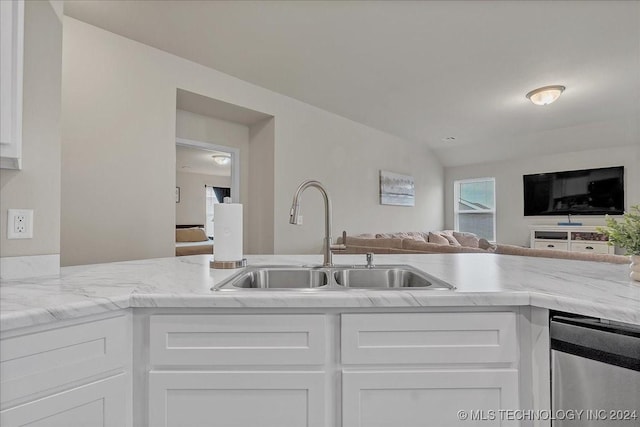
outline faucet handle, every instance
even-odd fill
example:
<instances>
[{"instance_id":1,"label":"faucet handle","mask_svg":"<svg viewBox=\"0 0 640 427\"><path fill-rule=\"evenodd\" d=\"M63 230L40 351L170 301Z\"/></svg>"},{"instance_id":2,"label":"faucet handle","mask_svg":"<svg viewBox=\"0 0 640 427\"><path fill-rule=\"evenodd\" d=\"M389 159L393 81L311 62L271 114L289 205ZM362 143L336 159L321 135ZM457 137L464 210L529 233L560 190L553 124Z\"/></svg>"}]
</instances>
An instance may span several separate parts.
<instances>
[{"instance_id":1,"label":"faucet handle","mask_svg":"<svg viewBox=\"0 0 640 427\"><path fill-rule=\"evenodd\" d=\"M375 267L373 260L374 253L372 252L368 252L370 253L366 253L366 266L367 268L371 268Z\"/></svg>"}]
</instances>

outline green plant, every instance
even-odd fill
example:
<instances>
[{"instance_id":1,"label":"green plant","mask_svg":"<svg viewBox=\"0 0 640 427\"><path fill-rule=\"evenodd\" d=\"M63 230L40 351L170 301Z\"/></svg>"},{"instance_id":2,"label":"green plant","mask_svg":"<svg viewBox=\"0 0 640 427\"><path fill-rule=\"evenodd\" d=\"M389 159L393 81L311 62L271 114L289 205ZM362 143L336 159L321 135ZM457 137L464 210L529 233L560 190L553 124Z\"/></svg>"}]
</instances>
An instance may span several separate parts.
<instances>
[{"instance_id":1,"label":"green plant","mask_svg":"<svg viewBox=\"0 0 640 427\"><path fill-rule=\"evenodd\" d=\"M617 221L616 219L612 218L607 215L605 219L607 227L599 227L598 231L608 236L610 245L616 245L626 250L627 255L640 255L640 205L635 205L630 208L628 212L625 212L621 220Z\"/></svg>"}]
</instances>

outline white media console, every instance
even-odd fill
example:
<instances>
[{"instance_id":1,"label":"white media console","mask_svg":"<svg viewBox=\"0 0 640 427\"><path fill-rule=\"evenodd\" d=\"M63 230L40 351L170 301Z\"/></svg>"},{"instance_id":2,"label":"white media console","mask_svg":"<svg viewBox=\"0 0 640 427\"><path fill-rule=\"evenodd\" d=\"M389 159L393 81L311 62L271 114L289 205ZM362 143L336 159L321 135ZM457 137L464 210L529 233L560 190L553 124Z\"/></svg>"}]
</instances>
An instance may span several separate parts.
<instances>
[{"instance_id":1,"label":"white media console","mask_svg":"<svg viewBox=\"0 0 640 427\"><path fill-rule=\"evenodd\" d=\"M565 226L543 225L532 225L530 228L530 247L538 249L565 250L564 251L605 254L615 254L615 247L609 245L607 236L597 230L598 226Z\"/></svg>"}]
</instances>

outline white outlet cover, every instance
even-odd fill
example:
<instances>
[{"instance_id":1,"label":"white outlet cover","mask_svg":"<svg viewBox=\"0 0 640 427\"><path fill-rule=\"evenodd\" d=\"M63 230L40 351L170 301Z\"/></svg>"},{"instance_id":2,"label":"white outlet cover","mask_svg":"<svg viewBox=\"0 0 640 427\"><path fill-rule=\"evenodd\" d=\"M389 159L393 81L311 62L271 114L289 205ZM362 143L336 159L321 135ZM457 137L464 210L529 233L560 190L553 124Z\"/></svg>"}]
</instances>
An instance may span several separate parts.
<instances>
[{"instance_id":1,"label":"white outlet cover","mask_svg":"<svg viewBox=\"0 0 640 427\"><path fill-rule=\"evenodd\" d=\"M28 239L33 238L33 221L34 211L31 209L8 209L7 222L7 239ZM15 226L18 216L24 216L24 231L20 232L15 228Z\"/></svg>"}]
</instances>

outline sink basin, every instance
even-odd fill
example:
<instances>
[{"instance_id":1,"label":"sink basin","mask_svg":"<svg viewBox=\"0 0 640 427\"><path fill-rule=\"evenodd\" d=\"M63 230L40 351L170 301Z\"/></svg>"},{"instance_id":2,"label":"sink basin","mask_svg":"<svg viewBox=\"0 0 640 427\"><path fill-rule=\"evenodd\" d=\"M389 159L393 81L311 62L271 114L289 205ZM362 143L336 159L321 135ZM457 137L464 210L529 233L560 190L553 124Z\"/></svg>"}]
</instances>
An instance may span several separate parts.
<instances>
[{"instance_id":1,"label":"sink basin","mask_svg":"<svg viewBox=\"0 0 640 427\"><path fill-rule=\"evenodd\" d=\"M455 288L449 284L409 266L376 266L378 267L367 268L363 267L357 268L347 268L334 271L334 277L337 284L344 287L351 288L419 288L433 290L450 290Z\"/></svg>"},{"instance_id":2,"label":"sink basin","mask_svg":"<svg viewBox=\"0 0 640 427\"><path fill-rule=\"evenodd\" d=\"M451 290L455 288L447 283L408 265L388 265L368 268L361 266L336 266L331 268L319 267L287 266L258 266L246 268L212 289L216 291L243 290L337 290L360 289L412 289L435 290Z\"/></svg>"},{"instance_id":3,"label":"sink basin","mask_svg":"<svg viewBox=\"0 0 640 427\"><path fill-rule=\"evenodd\" d=\"M326 271L317 268L301 267L250 267L237 274L225 283L213 289L219 290L228 289L295 289L316 288L327 285L328 281L328 275Z\"/></svg>"}]
</instances>

